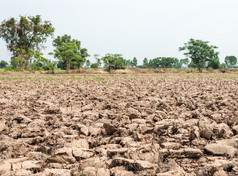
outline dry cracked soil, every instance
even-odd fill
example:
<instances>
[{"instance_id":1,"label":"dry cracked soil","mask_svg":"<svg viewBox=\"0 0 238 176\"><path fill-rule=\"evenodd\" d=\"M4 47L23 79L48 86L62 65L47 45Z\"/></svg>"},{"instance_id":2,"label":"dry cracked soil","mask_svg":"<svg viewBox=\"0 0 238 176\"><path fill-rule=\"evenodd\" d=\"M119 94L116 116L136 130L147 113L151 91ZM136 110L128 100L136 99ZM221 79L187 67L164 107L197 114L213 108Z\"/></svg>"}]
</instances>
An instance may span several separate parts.
<instances>
[{"instance_id":1,"label":"dry cracked soil","mask_svg":"<svg viewBox=\"0 0 238 176\"><path fill-rule=\"evenodd\" d=\"M45 176L132 176L138 175L169 176L238 176L238 75L220 74L154 74L150 75L0 75L0 176L24 176L28 175Z\"/></svg>"}]
</instances>

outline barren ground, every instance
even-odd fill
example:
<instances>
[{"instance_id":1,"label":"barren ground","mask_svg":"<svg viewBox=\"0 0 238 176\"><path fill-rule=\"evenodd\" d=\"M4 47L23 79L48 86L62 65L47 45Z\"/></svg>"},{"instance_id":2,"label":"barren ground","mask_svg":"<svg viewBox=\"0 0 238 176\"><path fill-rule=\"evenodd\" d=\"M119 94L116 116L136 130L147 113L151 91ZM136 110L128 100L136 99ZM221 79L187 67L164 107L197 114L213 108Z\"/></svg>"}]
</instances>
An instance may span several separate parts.
<instances>
[{"instance_id":1,"label":"barren ground","mask_svg":"<svg viewBox=\"0 0 238 176\"><path fill-rule=\"evenodd\" d=\"M48 176L54 175L61 176L79 175L94 176L132 176L136 175L177 176L213 176L238 175L238 74L211 74L162 74L140 75L0 75L0 175L8 176L13 175L23 176L27 175Z\"/></svg>"}]
</instances>

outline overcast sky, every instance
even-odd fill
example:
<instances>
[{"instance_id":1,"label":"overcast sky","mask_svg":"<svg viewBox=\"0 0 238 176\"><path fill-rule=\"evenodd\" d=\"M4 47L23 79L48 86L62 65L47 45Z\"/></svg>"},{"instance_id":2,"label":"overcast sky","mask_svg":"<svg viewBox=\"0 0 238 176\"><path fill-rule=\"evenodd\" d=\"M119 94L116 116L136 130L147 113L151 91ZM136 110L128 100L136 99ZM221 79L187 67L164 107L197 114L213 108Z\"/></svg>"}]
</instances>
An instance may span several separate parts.
<instances>
[{"instance_id":1,"label":"overcast sky","mask_svg":"<svg viewBox=\"0 0 238 176\"><path fill-rule=\"evenodd\" d=\"M226 55L234 55L238 57L238 0L0 0L0 21L13 17L19 17L19 15L41 15L43 20L50 20L55 28L55 36L67 34L81 41L82 47L87 48L90 55L99 54L102 56L107 53L117 53L122 54L127 60L137 56L140 65L145 57L152 59L156 57L168 56L180 58L184 58L183 54L177 49L191 38L204 40L205 41L210 41L210 44L218 46L218 50L220 53L220 59L223 61ZM3 59L9 61L11 54L7 49L4 41L0 38L0 60ZM46 44L47 48L44 52L46 57L50 58L53 56L47 56L47 53L53 50L51 38Z\"/></svg>"}]
</instances>

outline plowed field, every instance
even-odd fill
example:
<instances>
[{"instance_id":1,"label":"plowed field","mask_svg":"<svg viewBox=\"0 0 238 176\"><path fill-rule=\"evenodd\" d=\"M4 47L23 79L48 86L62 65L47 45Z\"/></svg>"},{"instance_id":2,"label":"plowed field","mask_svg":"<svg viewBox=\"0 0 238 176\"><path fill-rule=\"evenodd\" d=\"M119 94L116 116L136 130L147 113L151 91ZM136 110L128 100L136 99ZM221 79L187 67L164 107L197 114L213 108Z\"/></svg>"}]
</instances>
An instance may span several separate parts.
<instances>
[{"instance_id":1,"label":"plowed field","mask_svg":"<svg viewBox=\"0 0 238 176\"><path fill-rule=\"evenodd\" d=\"M213 176L238 175L238 74L221 73L217 74L192 74L162 74L138 75L0 75L0 175L30 175L45 176L58 175L68 176L72 175L101 176L132 176L136 175L179 176Z\"/></svg>"}]
</instances>

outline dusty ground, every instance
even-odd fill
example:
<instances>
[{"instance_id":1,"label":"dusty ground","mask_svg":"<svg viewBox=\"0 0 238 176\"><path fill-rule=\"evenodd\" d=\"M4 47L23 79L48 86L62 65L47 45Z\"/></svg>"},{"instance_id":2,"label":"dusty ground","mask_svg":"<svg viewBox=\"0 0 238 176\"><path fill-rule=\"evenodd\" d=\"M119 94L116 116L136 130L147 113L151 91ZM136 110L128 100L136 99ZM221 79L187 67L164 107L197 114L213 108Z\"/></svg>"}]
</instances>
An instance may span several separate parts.
<instances>
[{"instance_id":1,"label":"dusty ground","mask_svg":"<svg viewBox=\"0 0 238 176\"><path fill-rule=\"evenodd\" d=\"M0 175L8 176L13 175L36 175L40 176L51 175L129 176L137 175L178 176L205 176L213 176L238 175L238 74L156 74L152 75L34 75L0 75Z\"/></svg>"}]
</instances>

